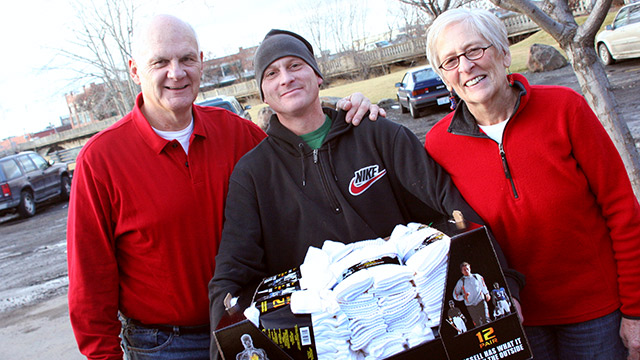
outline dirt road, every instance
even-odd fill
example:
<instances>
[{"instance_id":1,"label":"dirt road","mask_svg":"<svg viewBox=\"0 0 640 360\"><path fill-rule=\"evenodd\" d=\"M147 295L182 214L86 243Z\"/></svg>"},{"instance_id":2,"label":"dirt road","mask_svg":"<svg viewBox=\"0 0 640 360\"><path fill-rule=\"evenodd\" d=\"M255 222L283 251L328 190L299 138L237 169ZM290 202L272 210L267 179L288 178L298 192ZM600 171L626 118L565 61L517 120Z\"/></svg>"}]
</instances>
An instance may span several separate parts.
<instances>
[{"instance_id":1,"label":"dirt road","mask_svg":"<svg viewBox=\"0 0 640 360\"><path fill-rule=\"evenodd\" d=\"M66 262L66 230L67 202L58 202L39 207L36 217L24 220L5 218L0 221L0 359L20 360L25 359L83 359L77 350L69 322L66 295L68 281ZM636 140L640 140L640 103L638 96L640 89L640 58L609 66L607 70L619 107L619 112L623 114ZM446 109L429 113L418 119L413 119L407 114L401 114L397 107L388 110L388 117L412 129L421 140L434 123L446 114ZM580 91L571 68L567 67L547 73L525 74L532 84L551 84L568 86Z\"/></svg>"},{"instance_id":2,"label":"dirt road","mask_svg":"<svg viewBox=\"0 0 640 360\"><path fill-rule=\"evenodd\" d=\"M66 234L67 202L53 202L48 204L38 206L36 216L28 219L19 219L12 217L5 217L0 224L0 359L15 360L40 359L63 360L84 359L77 349L68 318L68 311L66 295L68 286L66 255Z\"/></svg>"}]
</instances>

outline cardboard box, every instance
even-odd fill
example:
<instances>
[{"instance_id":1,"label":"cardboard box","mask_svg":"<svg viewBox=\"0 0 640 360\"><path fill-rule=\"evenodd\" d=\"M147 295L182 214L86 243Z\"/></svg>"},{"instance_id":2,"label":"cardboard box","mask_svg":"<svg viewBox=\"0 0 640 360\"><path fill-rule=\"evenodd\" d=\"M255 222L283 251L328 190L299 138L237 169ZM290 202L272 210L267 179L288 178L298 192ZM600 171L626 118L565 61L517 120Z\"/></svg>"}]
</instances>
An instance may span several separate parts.
<instances>
[{"instance_id":1,"label":"cardboard box","mask_svg":"<svg viewBox=\"0 0 640 360\"><path fill-rule=\"evenodd\" d=\"M459 230L451 223L433 226L451 238L451 243L447 268L447 277L442 307L438 338L401 352L388 358L396 360L427 359L468 360L488 360L497 359L524 360L532 358L530 349L514 307L511 303L500 312L493 300L505 295L510 299L504 276L498 263L486 228L471 224L467 229ZM317 359L313 345L309 346L309 336L313 337L312 326L309 330L311 316L295 315L297 326L285 325L281 327L293 330L271 331L263 332L246 320L216 331L214 334L222 359L244 359L246 354L253 353L259 359L281 360ZM484 281L489 292L496 290L486 306L490 316L487 324L477 325L473 321L482 322L477 312L471 313L462 298L453 296L454 290L462 276L460 264L464 262L470 263L472 276L477 282ZM252 345L247 345L247 336L251 337ZM457 310L451 310L450 299ZM281 297L277 306L283 305ZM467 287L471 286L467 279ZM277 290L285 289L285 285Z\"/></svg>"}]
</instances>

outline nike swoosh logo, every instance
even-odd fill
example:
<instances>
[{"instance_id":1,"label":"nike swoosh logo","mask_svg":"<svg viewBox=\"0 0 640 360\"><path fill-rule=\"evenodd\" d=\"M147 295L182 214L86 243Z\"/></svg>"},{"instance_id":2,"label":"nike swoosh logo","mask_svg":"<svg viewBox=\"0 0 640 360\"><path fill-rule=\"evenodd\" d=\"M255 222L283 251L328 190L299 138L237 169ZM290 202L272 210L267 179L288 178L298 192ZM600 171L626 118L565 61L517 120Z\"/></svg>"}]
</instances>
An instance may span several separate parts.
<instances>
[{"instance_id":1,"label":"nike swoosh logo","mask_svg":"<svg viewBox=\"0 0 640 360\"><path fill-rule=\"evenodd\" d=\"M381 178L386 174L386 169L382 170L379 174L365 182L359 185L354 184L356 178L352 178L351 182L350 183L349 190L352 195L357 196L361 194L365 191L374 183Z\"/></svg>"}]
</instances>

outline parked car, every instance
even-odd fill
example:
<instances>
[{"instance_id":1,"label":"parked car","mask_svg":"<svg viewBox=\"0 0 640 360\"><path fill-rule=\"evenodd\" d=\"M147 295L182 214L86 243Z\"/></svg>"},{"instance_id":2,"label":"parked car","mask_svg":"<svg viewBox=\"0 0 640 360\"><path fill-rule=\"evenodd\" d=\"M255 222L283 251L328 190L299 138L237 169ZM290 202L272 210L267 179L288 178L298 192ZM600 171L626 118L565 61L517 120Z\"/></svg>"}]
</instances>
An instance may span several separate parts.
<instances>
[{"instance_id":1,"label":"parked car","mask_svg":"<svg viewBox=\"0 0 640 360\"><path fill-rule=\"evenodd\" d=\"M631 58L640 57L640 3L632 3L621 8L616 15L611 25L607 25L603 31L597 34L595 42L596 50L601 61L606 65L612 64L617 60Z\"/></svg>"},{"instance_id":2,"label":"parked car","mask_svg":"<svg viewBox=\"0 0 640 360\"><path fill-rule=\"evenodd\" d=\"M397 88L397 98L402 113L410 112L413 118L418 118L420 110L427 107L449 105L449 92L442 80L436 73L431 66L425 66L407 71L401 82L394 84Z\"/></svg>"},{"instance_id":3,"label":"parked car","mask_svg":"<svg viewBox=\"0 0 640 360\"><path fill-rule=\"evenodd\" d=\"M364 50L367 51L375 50L375 49L387 47L392 45L389 41L385 40L379 40L381 41L377 41L374 43L366 44Z\"/></svg>"},{"instance_id":4,"label":"parked car","mask_svg":"<svg viewBox=\"0 0 640 360\"><path fill-rule=\"evenodd\" d=\"M214 98L205 100L195 104L202 106L209 106L223 108L232 112L246 119L251 120L251 115L246 111L252 108L248 105L243 107L239 102L234 96L229 96L221 95Z\"/></svg>"},{"instance_id":5,"label":"parked car","mask_svg":"<svg viewBox=\"0 0 640 360\"><path fill-rule=\"evenodd\" d=\"M0 158L0 187L1 191L0 202L0 216L10 213L18 212L20 216L24 218L33 216L36 212L36 204L58 196L64 199L68 199L71 187L71 179L67 164L48 161L36 152L29 151Z\"/></svg>"}]
</instances>

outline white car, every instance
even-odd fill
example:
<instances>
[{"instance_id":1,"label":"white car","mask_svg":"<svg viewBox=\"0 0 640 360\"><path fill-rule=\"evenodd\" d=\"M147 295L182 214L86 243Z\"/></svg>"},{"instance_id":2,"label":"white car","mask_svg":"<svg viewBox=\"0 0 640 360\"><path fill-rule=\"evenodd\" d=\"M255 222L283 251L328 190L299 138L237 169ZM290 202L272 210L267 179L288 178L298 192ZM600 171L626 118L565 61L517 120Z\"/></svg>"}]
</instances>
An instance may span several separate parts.
<instances>
[{"instance_id":1,"label":"white car","mask_svg":"<svg viewBox=\"0 0 640 360\"><path fill-rule=\"evenodd\" d=\"M595 44L598 55L602 62L606 65L612 64L617 60L631 58L640 57L640 3L634 3L625 6L620 9L616 15L612 24L606 26L604 31L600 32L596 37Z\"/></svg>"}]
</instances>

